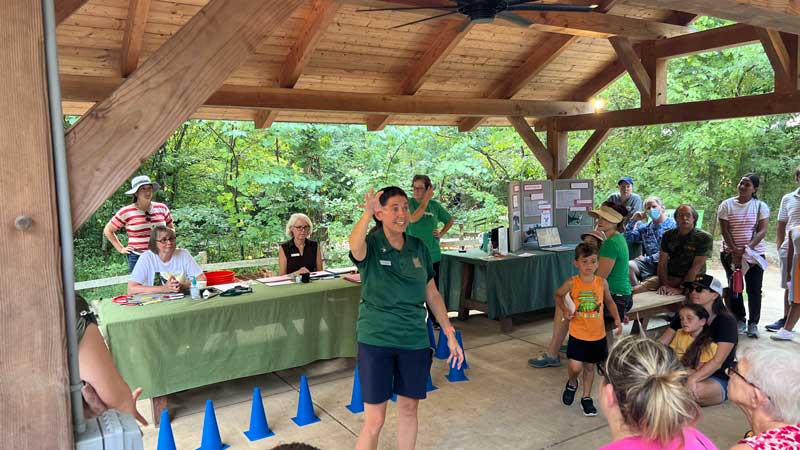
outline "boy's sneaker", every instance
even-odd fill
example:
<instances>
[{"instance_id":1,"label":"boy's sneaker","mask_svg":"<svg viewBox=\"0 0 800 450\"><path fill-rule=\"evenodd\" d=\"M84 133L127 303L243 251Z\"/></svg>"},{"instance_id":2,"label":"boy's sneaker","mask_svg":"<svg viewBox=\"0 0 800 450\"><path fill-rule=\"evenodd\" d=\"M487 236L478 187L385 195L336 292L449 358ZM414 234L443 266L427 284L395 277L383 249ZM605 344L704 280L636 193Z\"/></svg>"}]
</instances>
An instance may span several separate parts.
<instances>
[{"instance_id":1,"label":"boy's sneaker","mask_svg":"<svg viewBox=\"0 0 800 450\"><path fill-rule=\"evenodd\" d=\"M794 337L794 332L781 328L775 334L770 336L771 339L777 341L792 341Z\"/></svg>"},{"instance_id":2,"label":"boy's sneaker","mask_svg":"<svg viewBox=\"0 0 800 450\"><path fill-rule=\"evenodd\" d=\"M562 403L567 406L570 406L574 402L575 394L577 390L577 383L575 386L571 386L567 380L567 382L564 391L562 395Z\"/></svg>"},{"instance_id":3,"label":"boy's sneaker","mask_svg":"<svg viewBox=\"0 0 800 450\"><path fill-rule=\"evenodd\" d=\"M597 410L594 405L591 397L583 397L581 400L581 407L584 415L588 417L597 416L598 414Z\"/></svg>"},{"instance_id":4,"label":"boy's sneaker","mask_svg":"<svg viewBox=\"0 0 800 450\"><path fill-rule=\"evenodd\" d=\"M737 322L738 328L738 334L743 335L747 333L747 328L748 330L747 323L744 321L739 321Z\"/></svg>"},{"instance_id":5,"label":"boy's sneaker","mask_svg":"<svg viewBox=\"0 0 800 450\"><path fill-rule=\"evenodd\" d=\"M765 329L770 332L776 332L783 328L785 324L785 318L780 318L775 322L771 324L765 326Z\"/></svg>"},{"instance_id":6,"label":"boy's sneaker","mask_svg":"<svg viewBox=\"0 0 800 450\"><path fill-rule=\"evenodd\" d=\"M759 334L757 324L751 323L750 323L747 328L747 336L751 338L758 338Z\"/></svg>"},{"instance_id":7,"label":"boy's sneaker","mask_svg":"<svg viewBox=\"0 0 800 450\"><path fill-rule=\"evenodd\" d=\"M532 367L536 368L557 367L561 367L561 362L558 356L553 357L549 356L545 351L540 357L533 359L528 359L528 364Z\"/></svg>"}]
</instances>

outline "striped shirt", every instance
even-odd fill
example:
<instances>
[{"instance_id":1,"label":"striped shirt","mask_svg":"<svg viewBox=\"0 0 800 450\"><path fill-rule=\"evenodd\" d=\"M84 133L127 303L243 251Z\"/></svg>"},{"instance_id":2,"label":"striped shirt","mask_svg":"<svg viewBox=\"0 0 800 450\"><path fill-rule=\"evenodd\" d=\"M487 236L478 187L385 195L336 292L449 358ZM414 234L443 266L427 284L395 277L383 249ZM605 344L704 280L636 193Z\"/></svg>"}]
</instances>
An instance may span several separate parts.
<instances>
[{"instance_id":1,"label":"striped shirt","mask_svg":"<svg viewBox=\"0 0 800 450\"><path fill-rule=\"evenodd\" d=\"M722 202L717 210L718 219L728 221L729 225L729 230L734 243L737 248L745 247L751 241L758 220L768 219L770 214L769 208L767 204L757 199L752 199L743 204L738 202L736 196ZM759 254L765 254L765 246L762 238L753 250ZM729 247L727 242L723 239L723 252L729 252L733 249Z\"/></svg>"},{"instance_id":2,"label":"striped shirt","mask_svg":"<svg viewBox=\"0 0 800 450\"><path fill-rule=\"evenodd\" d=\"M778 222L786 222L787 237L788 235L788 230L800 224L800 187L797 190L784 195L781 201L778 214ZM781 249L785 253L788 249L788 237L783 242Z\"/></svg>"},{"instance_id":3,"label":"striped shirt","mask_svg":"<svg viewBox=\"0 0 800 450\"><path fill-rule=\"evenodd\" d=\"M141 210L134 204L129 205L120 209L111 219L109 223L115 231L124 228L128 237L128 245L134 248L135 251L142 252L147 250L152 228L158 225L164 225L168 227L173 227L173 220L170 212L168 208L164 203L152 202L150 208L147 212Z\"/></svg>"}]
</instances>

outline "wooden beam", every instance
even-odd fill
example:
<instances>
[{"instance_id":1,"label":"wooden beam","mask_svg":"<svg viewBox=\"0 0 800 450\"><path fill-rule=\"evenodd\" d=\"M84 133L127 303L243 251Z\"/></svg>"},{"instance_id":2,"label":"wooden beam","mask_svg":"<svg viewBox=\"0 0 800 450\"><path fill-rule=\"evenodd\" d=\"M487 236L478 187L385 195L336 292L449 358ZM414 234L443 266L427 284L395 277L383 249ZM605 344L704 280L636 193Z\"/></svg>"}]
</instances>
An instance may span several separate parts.
<instances>
[{"instance_id":1,"label":"wooden beam","mask_svg":"<svg viewBox=\"0 0 800 450\"><path fill-rule=\"evenodd\" d=\"M256 129L261 129L270 128L276 119L277 119L278 111L274 110L261 110L256 113L254 121L254 125Z\"/></svg>"},{"instance_id":2,"label":"wooden beam","mask_svg":"<svg viewBox=\"0 0 800 450\"><path fill-rule=\"evenodd\" d=\"M87 2L89 0L54 0L56 23L57 25L60 24Z\"/></svg>"},{"instance_id":3,"label":"wooden beam","mask_svg":"<svg viewBox=\"0 0 800 450\"><path fill-rule=\"evenodd\" d=\"M796 83L792 87L792 63L790 54L780 32L772 29L758 28L756 32L773 69L774 73L775 91L787 91L796 89Z\"/></svg>"},{"instance_id":4,"label":"wooden beam","mask_svg":"<svg viewBox=\"0 0 800 450\"><path fill-rule=\"evenodd\" d=\"M536 45L523 64L504 77L505 81L497 85L487 96L488 98L505 99L510 99L521 90L554 60L566 50L577 38L573 36L550 34L544 41ZM484 121L485 117L463 118L459 121L459 131L463 132L472 131L478 127Z\"/></svg>"},{"instance_id":5,"label":"wooden beam","mask_svg":"<svg viewBox=\"0 0 800 450\"><path fill-rule=\"evenodd\" d=\"M564 179L574 178L583 168L586 164L596 152L599 147L606 141L611 131L610 129L598 129L589 138L584 145L574 157L567 167L561 173L559 178Z\"/></svg>"},{"instance_id":6,"label":"wooden beam","mask_svg":"<svg viewBox=\"0 0 800 450\"><path fill-rule=\"evenodd\" d=\"M553 159L546 147L536 135L531 127L523 117L509 116L507 119L515 129L526 144L533 154L544 168L550 179L553 169Z\"/></svg>"},{"instance_id":7,"label":"wooden beam","mask_svg":"<svg viewBox=\"0 0 800 450\"><path fill-rule=\"evenodd\" d=\"M652 8L677 10L726 19L759 27L774 29L790 33L796 33L800 28L800 3L794 0L661 0L628 0L626 2Z\"/></svg>"},{"instance_id":8,"label":"wooden beam","mask_svg":"<svg viewBox=\"0 0 800 450\"><path fill-rule=\"evenodd\" d=\"M315 0L312 11L305 23L299 39L292 47L287 57L279 78L279 87L293 88L306 66L324 33L334 18L340 6L340 2L336 0Z\"/></svg>"},{"instance_id":9,"label":"wooden beam","mask_svg":"<svg viewBox=\"0 0 800 450\"><path fill-rule=\"evenodd\" d=\"M141 52L144 34L148 16L150 4L150 0L129 0L129 4L128 17L125 32L122 43L121 58L121 73L122 77L128 77L137 68Z\"/></svg>"},{"instance_id":10,"label":"wooden beam","mask_svg":"<svg viewBox=\"0 0 800 450\"><path fill-rule=\"evenodd\" d=\"M627 71L639 91L642 102L651 97L651 80L649 75L632 44L629 38L615 36L608 39L615 51L620 61Z\"/></svg>"},{"instance_id":11,"label":"wooden beam","mask_svg":"<svg viewBox=\"0 0 800 450\"><path fill-rule=\"evenodd\" d=\"M783 40L789 54L790 60L790 68L791 70L789 79L789 83L785 87L786 91L800 90L800 36L793 34L783 33Z\"/></svg>"},{"instance_id":12,"label":"wooden beam","mask_svg":"<svg viewBox=\"0 0 800 450\"><path fill-rule=\"evenodd\" d=\"M757 28L746 24L734 24L667 39L655 41L655 53L658 58L672 58L681 57L713 50L718 50L745 45L753 44L759 41L759 37L756 32Z\"/></svg>"},{"instance_id":13,"label":"wooden beam","mask_svg":"<svg viewBox=\"0 0 800 450\"><path fill-rule=\"evenodd\" d=\"M138 168L142 160L149 155L219 87L271 32L278 28L304 0L211 0L204 8L149 58L109 97L97 104L69 130L66 137L69 153L70 188L73 213L73 227L77 228Z\"/></svg>"},{"instance_id":14,"label":"wooden beam","mask_svg":"<svg viewBox=\"0 0 800 450\"><path fill-rule=\"evenodd\" d=\"M568 133L559 130L554 126L554 122L551 122L551 124L547 129L547 149L553 159L552 179L557 179L562 177L560 175L567 166L568 154Z\"/></svg>"},{"instance_id":15,"label":"wooden beam","mask_svg":"<svg viewBox=\"0 0 800 450\"><path fill-rule=\"evenodd\" d=\"M390 95L277 88L267 88L229 85L208 96L204 106L233 108L272 109L306 111L346 112L364 114L452 115L473 116L509 116L546 117L585 113L593 111L592 104L585 102L565 102L463 98L431 96ZM122 80L96 77L61 76L62 99L67 101L98 102L113 95L112 101L118 96L113 90Z\"/></svg>"},{"instance_id":16,"label":"wooden beam","mask_svg":"<svg viewBox=\"0 0 800 450\"><path fill-rule=\"evenodd\" d=\"M657 106L667 103L667 60L658 57L655 53L654 41L646 41L641 44L642 64L647 72L649 79L649 91L650 95L642 98L641 105L642 109L652 109Z\"/></svg>"},{"instance_id":17,"label":"wooden beam","mask_svg":"<svg viewBox=\"0 0 800 450\"><path fill-rule=\"evenodd\" d=\"M74 448L70 409L59 235L45 65L42 1L0 0L0 67L4 68L0 73L0 109L14 113L0 121L0 191L6 194L0 205L0 257L5 263L0 271L0 314L8 319L0 330L0 379L0 435L3 449L48 449L65 450Z\"/></svg>"},{"instance_id":18,"label":"wooden beam","mask_svg":"<svg viewBox=\"0 0 800 450\"><path fill-rule=\"evenodd\" d=\"M623 127L725 119L800 112L800 92L796 91L789 93L775 93L705 101L661 105L650 111L635 109L580 115L553 119L556 123L559 130L566 131L588 130L604 128L618 128ZM544 129L545 124L537 125L537 130Z\"/></svg>"},{"instance_id":19,"label":"wooden beam","mask_svg":"<svg viewBox=\"0 0 800 450\"><path fill-rule=\"evenodd\" d=\"M597 8L594 10L598 13L608 13L615 5L615 4L619 3L619 0L603 0L603 1L599 3Z\"/></svg>"},{"instance_id":20,"label":"wooden beam","mask_svg":"<svg viewBox=\"0 0 800 450\"><path fill-rule=\"evenodd\" d=\"M529 27L535 30L597 38L607 38L613 36L621 36L639 40L647 40L662 39L692 33L694 29L684 26L608 14L577 12L550 12L514 11L518 15L524 17L535 23Z\"/></svg>"},{"instance_id":21,"label":"wooden beam","mask_svg":"<svg viewBox=\"0 0 800 450\"><path fill-rule=\"evenodd\" d=\"M453 21L448 23L421 57L410 69L400 87L396 92L402 95L413 95L419 90L434 68L451 53L468 33L471 28L471 22L457 22ZM391 119L389 115L367 117L367 130L372 131L378 131L384 129Z\"/></svg>"}]
</instances>

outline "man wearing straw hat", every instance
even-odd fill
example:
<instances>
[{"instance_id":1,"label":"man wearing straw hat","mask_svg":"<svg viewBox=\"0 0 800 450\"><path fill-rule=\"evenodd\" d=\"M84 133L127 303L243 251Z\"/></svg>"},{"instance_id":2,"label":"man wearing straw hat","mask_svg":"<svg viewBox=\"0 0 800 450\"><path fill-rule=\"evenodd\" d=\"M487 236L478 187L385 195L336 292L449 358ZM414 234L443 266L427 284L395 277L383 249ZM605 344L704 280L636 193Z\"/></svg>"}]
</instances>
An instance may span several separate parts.
<instances>
[{"instance_id":1,"label":"man wearing straw hat","mask_svg":"<svg viewBox=\"0 0 800 450\"><path fill-rule=\"evenodd\" d=\"M165 204L152 201L154 192L161 189L159 183L151 181L147 175L141 175L133 178L131 182L131 188L124 193L133 196L133 203L122 208L113 216L105 227L103 233L118 252L127 256L129 273L133 271L141 253L147 250L152 228L158 225L163 225L174 231L174 224L170 211ZM117 237L116 232L124 228L128 237L127 245L123 246Z\"/></svg>"}]
</instances>

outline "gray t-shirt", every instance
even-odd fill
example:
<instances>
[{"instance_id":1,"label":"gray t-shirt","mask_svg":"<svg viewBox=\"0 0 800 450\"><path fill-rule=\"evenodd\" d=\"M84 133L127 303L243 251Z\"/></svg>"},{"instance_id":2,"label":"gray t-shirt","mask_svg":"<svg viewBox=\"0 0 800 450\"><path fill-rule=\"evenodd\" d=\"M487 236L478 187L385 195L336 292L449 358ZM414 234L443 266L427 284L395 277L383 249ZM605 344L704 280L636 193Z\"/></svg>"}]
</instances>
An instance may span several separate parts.
<instances>
[{"instance_id":1,"label":"gray t-shirt","mask_svg":"<svg viewBox=\"0 0 800 450\"><path fill-rule=\"evenodd\" d=\"M628 218L633 214L638 211L643 211L643 202L640 196L636 193L632 193L625 202L621 202L621 197L619 193L616 193L609 196L607 201L617 204L623 204L628 210L628 215L625 217Z\"/></svg>"}]
</instances>

